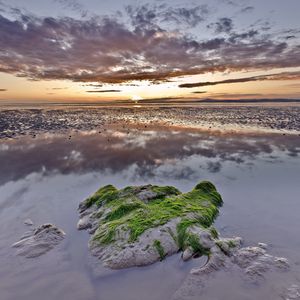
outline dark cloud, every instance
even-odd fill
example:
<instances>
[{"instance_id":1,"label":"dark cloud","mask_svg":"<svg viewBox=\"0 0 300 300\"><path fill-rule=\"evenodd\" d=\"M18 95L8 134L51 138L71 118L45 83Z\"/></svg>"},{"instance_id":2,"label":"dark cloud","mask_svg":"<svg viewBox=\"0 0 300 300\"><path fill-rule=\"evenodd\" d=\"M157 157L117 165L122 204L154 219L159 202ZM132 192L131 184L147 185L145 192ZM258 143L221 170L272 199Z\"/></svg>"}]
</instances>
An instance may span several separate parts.
<instances>
[{"instance_id":1,"label":"dark cloud","mask_svg":"<svg viewBox=\"0 0 300 300\"><path fill-rule=\"evenodd\" d=\"M194 27L205 20L209 13L209 9L207 5L201 5L190 7L172 7L165 4L156 5L150 4L139 5L141 6L130 5L126 6L126 11L130 18L133 26L141 28L142 27L156 27L161 23L167 22L172 23L176 25L182 25L187 26Z\"/></svg>"},{"instance_id":2,"label":"dark cloud","mask_svg":"<svg viewBox=\"0 0 300 300\"><path fill-rule=\"evenodd\" d=\"M6 89L0 88L0 92L6 92L8 90Z\"/></svg>"},{"instance_id":3,"label":"dark cloud","mask_svg":"<svg viewBox=\"0 0 300 300\"><path fill-rule=\"evenodd\" d=\"M297 37L294 35L288 35L290 36L285 36L286 41L287 40L291 39L295 39Z\"/></svg>"},{"instance_id":4,"label":"dark cloud","mask_svg":"<svg viewBox=\"0 0 300 300\"><path fill-rule=\"evenodd\" d=\"M268 75L254 76L242 78L237 78L224 80L220 81L208 82L188 83L182 84L178 86L181 88L192 88L196 87L213 86L223 84L241 83L248 82L256 81L277 80L293 80L300 79L300 72L286 72L284 73L280 73Z\"/></svg>"},{"instance_id":5,"label":"dark cloud","mask_svg":"<svg viewBox=\"0 0 300 300\"><path fill-rule=\"evenodd\" d=\"M208 92L205 91L194 91L193 94L204 94Z\"/></svg>"},{"instance_id":6,"label":"dark cloud","mask_svg":"<svg viewBox=\"0 0 300 300\"><path fill-rule=\"evenodd\" d=\"M207 5L201 5L191 8L182 8L184 7L170 9L164 13L164 20L167 21L172 21L176 23L177 24L182 24L187 25L193 27L197 26L200 23L204 21L209 13L209 9Z\"/></svg>"},{"instance_id":7,"label":"dark cloud","mask_svg":"<svg viewBox=\"0 0 300 300\"><path fill-rule=\"evenodd\" d=\"M149 4L144 4L146 5L136 6L132 6L130 5L126 6L126 11L128 14L131 20L133 26L138 27L144 27L149 25L153 25L158 16L157 8L155 7L150 6Z\"/></svg>"},{"instance_id":8,"label":"dark cloud","mask_svg":"<svg viewBox=\"0 0 300 300\"><path fill-rule=\"evenodd\" d=\"M253 6L247 6L241 9L242 14L243 13L246 13L251 12L255 9L254 8Z\"/></svg>"},{"instance_id":9,"label":"dark cloud","mask_svg":"<svg viewBox=\"0 0 300 300\"><path fill-rule=\"evenodd\" d=\"M155 83L168 81L174 77L224 71L261 70L276 68L300 67L300 46L296 44L294 40L287 40L283 43L275 36L261 34L258 30L252 29L246 32L239 32L233 31L232 19L224 18L219 20L219 32L226 35L209 39L198 39L188 34L186 30L171 30L168 23L166 30L162 24L169 22L194 25L201 20L202 15L206 13L204 8L197 6L194 12L177 7L171 8L162 3L154 7L149 6L127 7L127 12L132 21L132 25L127 25L114 17L95 17L84 20L78 20L71 18L49 18L36 17L16 10L14 19L0 15L0 72L12 74L32 80L70 80L78 82L94 82L98 84L109 83L127 84L131 80L148 80ZM195 12L200 17L194 18Z\"/></svg>"},{"instance_id":10,"label":"dark cloud","mask_svg":"<svg viewBox=\"0 0 300 300\"><path fill-rule=\"evenodd\" d=\"M259 33L257 30L253 30L253 29L246 32L240 33L231 33L230 36L229 41L232 43L236 43L238 41L242 41L242 42L248 39L251 39L260 34Z\"/></svg>"},{"instance_id":11,"label":"dark cloud","mask_svg":"<svg viewBox=\"0 0 300 300\"><path fill-rule=\"evenodd\" d=\"M212 173L215 173L220 172L221 168L222 168L222 164L218 161L216 162L208 162L207 165L207 170Z\"/></svg>"},{"instance_id":12,"label":"dark cloud","mask_svg":"<svg viewBox=\"0 0 300 300\"><path fill-rule=\"evenodd\" d=\"M93 90L89 91L85 91L88 93L117 93L122 91L120 90Z\"/></svg>"},{"instance_id":13,"label":"dark cloud","mask_svg":"<svg viewBox=\"0 0 300 300\"><path fill-rule=\"evenodd\" d=\"M208 25L209 28L214 28L216 33L228 33L232 31L233 27L233 23L232 19L226 17L218 19L218 22Z\"/></svg>"}]
</instances>

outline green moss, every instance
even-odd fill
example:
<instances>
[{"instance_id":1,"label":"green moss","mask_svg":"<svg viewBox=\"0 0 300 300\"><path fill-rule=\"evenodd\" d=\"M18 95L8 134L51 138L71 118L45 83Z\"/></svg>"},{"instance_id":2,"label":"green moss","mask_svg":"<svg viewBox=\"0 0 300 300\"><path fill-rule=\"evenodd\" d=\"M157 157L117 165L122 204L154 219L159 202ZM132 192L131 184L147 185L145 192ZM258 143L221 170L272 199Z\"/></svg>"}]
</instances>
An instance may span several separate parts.
<instances>
[{"instance_id":1,"label":"green moss","mask_svg":"<svg viewBox=\"0 0 300 300\"><path fill-rule=\"evenodd\" d=\"M173 231L169 228L168 229L167 228L168 232L175 242L177 242L177 238Z\"/></svg>"},{"instance_id":2,"label":"green moss","mask_svg":"<svg viewBox=\"0 0 300 300\"><path fill-rule=\"evenodd\" d=\"M160 241L158 240L154 240L153 245L157 251L160 257L160 260L163 260L165 258L166 254L163 247L162 246Z\"/></svg>"},{"instance_id":3,"label":"green moss","mask_svg":"<svg viewBox=\"0 0 300 300\"><path fill-rule=\"evenodd\" d=\"M221 197L217 192L214 186L210 182L205 182L197 185L192 191L183 194L175 188L169 186L161 187L148 185L143 187L127 187L119 191L112 186L103 187L92 196L91 205L96 204L100 206L108 207L111 211L100 224L94 238L101 243L111 243L114 239L114 232L117 230L123 230L129 232L129 242L133 242L137 240L139 236L147 230L165 224L172 219L179 217L182 220L177 229L177 241L180 249L184 249L187 238L185 229L194 224L207 228L212 225L218 213L218 208L222 203ZM157 193L157 196L146 204L138 198L139 192L147 190Z\"/></svg>"},{"instance_id":4,"label":"green moss","mask_svg":"<svg viewBox=\"0 0 300 300\"><path fill-rule=\"evenodd\" d=\"M90 207L95 204L99 207L102 203L109 202L117 198L118 196L118 191L115 187L111 185L108 185L101 188L94 194L85 201L85 203L86 207Z\"/></svg>"},{"instance_id":5,"label":"green moss","mask_svg":"<svg viewBox=\"0 0 300 300\"><path fill-rule=\"evenodd\" d=\"M201 245L200 241L198 236L194 234L188 234L187 241L188 245L192 248L194 253L201 256L202 255L206 255L208 256L210 254L209 249L206 248Z\"/></svg>"},{"instance_id":6,"label":"green moss","mask_svg":"<svg viewBox=\"0 0 300 300\"><path fill-rule=\"evenodd\" d=\"M211 200L213 201L215 205L220 206L224 203L223 202L222 199L220 195L217 191L216 188L211 182L207 181L202 181L202 182L197 185L196 185L195 189L197 189L203 191L203 192L208 194L211 196Z\"/></svg>"},{"instance_id":7,"label":"green moss","mask_svg":"<svg viewBox=\"0 0 300 300\"><path fill-rule=\"evenodd\" d=\"M177 238L178 248L183 251L184 250L189 247L191 247L192 248L194 253L200 255L209 255L209 250L203 247L201 244L198 236L192 233L190 233L186 230L191 226L197 224L197 221L193 220L185 219L180 222L177 226Z\"/></svg>"},{"instance_id":8,"label":"green moss","mask_svg":"<svg viewBox=\"0 0 300 300\"><path fill-rule=\"evenodd\" d=\"M216 188L211 182L207 181L203 181L201 182L195 186L195 189L198 190L202 190L204 192L211 193L209 192L216 191Z\"/></svg>"},{"instance_id":9,"label":"green moss","mask_svg":"<svg viewBox=\"0 0 300 300\"><path fill-rule=\"evenodd\" d=\"M115 208L112 212L107 215L106 220L111 221L122 218L123 217L127 214L136 209L139 208L143 207L143 204L139 202L135 202L131 203L127 203L121 204Z\"/></svg>"},{"instance_id":10,"label":"green moss","mask_svg":"<svg viewBox=\"0 0 300 300\"><path fill-rule=\"evenodd\" d=\"M190 226L194 225L196 222L195 220L185 219L184 218L177 226L177 243L178 247L180 250L184 250L188 245L187 240L188 242L188 237L187 230Z\"/></svg>"},{"instance_id":11,"label":"green moss","mask_svg":"<svg viewBox=\"0 0 300 300\"><path fill-rule=\"evenodd\" d=\"M231 248L235 248L236 247L236 243L234 241L230 240L227 242L227 243L230 249Z\"/></svg>"},{"instance_id":12,"label":"green moss","mask_svg":"<svg viewBox=\"0 0 300 300\"><path fill-rule=\"evenodd\" d=\"M172 195L178 195L182 193L179 190L172 186L152 186L151 190L156 193L157 193L157 198L163 197L167 195L169 196Z\"/></svg>"},{"instance_id":13,"label":"green moss","mask_svg":"<svg viewBox=\"0 0 300 300\"><path fill-rule=\"evenodd\" d=\"M114 240L115 232L117 226L113 226L111 223L110 226L104 227L102 227L102 230L96 233L95 237L94 235L94 240L97 240L101 242L101 244L102 244L106 245L111 243Z\"/></svg>"},{"instance_id":14,"label":"green moss","mask_svg":"<svg viewBox=\"0 0 300 300\"><path fill-rule=\"evenodd\" d=\"M217 230L213 227L211 227L210 230L210 232L213 238L216 239L219 237L219 234Z\"/></svg>"}]
</instances>

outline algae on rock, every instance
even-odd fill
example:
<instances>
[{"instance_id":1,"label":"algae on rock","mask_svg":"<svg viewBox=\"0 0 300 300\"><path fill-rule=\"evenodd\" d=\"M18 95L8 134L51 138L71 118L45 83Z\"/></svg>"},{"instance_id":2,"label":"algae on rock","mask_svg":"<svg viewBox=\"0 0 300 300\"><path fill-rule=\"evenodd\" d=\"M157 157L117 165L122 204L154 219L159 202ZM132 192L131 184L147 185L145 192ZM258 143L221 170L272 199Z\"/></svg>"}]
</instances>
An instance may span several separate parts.
<instances>
[{"instance_id":1,"label":"algae on rock","mask_svg":"<svg viewBox=\"0 0 300 300\"><path fill-rule=\"evenodd\" d=\"M80 218L77 229L88 229L92 235L89 244L92 253L103 261L105 265L114 268L121 268L151 264L181 250L192 249L194 255L209 255L209 250L217 236L217 232L212 226L223 200L213 184L207 181L197 184L193 190L187 193L183 193L171 186L155 186L151 185L139 186L131 186L118 190L113 185L108 185L101 188L93 195L81 203L79 208Z\"/></svg>"},{"instance_id":2,"label":"algae on rock","mask_svg":"<svg viewBox=\"0 0 300 300\"><path fill-rule=\"evenodd\" d=\"M162 187L149 185L141 186L130 186L119 190L110 185L101 188L93 195L81 203L79 207L80 219L78 223L78 229L87 229L91 235L89 246L91 252L103 262L104 266L116 269L147 265L162 260L166 257L181 251L183 261L203 255L209 257L204 265L192 269L181 287L177 290L172 299L195 299L190 295L199 295L212 275L221 270L237 270L245 280L257 283L264 278L264 274L269 271L285 271L290 268L287 259L270 255L266 250L267 246L261 243L253 247L242 247L242 239L238 237L230 238L222 238L213 226L223 200L212 183L205 181L195 186L193 190L187 193L182 193L173 187Z\"/></svg>"}]
</instances>

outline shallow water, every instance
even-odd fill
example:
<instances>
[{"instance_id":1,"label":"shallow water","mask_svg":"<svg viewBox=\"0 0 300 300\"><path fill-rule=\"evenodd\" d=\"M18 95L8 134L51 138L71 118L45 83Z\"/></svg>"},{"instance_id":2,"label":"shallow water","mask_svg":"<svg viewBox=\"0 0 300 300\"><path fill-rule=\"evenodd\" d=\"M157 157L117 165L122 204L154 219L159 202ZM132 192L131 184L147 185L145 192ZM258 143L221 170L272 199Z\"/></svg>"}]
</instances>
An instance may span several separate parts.
<instances>
[{"instance_id":1,"label":"shallow water","mask_svg":"<svg viewBox=\"0 0 300 300\"><path fill-rule=\"evenodd\" d=\"M101 186L110 183L120 188L128 185L149 183L174 185L183 191L188 191L200 181L205 179L213 181L222 195L225 203L215 224L223 237L237 235L244 238L246 246L263 242L268 243L272 254L287 257L292 265L291 272L280 274L268 274L265 280L258 286L242 281L238 272L221 272L212 279L204 290L195 292L190 299L228 299L281 299L285 288L293 284L300 284L300 241L299 236L300 184L300 137L296 135L258 133L224 134L183 128L157 127L133 127L113 126L101 131L72 132L61 134L41 134L34 138L27 136L12 140L0 140L0 282L1 300L29 299L34 300L66 299L79 300L84 299L111 300L115 299L132 300L139 299L148 300L169 299L178 288L192 267L204 264L202 259L183 263L178 254L149 267L117 271L106 270L88 253L87 244L89 237L87 232L77 232L76 225L78 220L77 209L79 203ZM66 232L66 239L56 248L45 255L33 260L15 256L15 250L10 247L28 228L23 223L28 217L37 225L49 222L55 224Z\"/></svg>"}]
</instances>

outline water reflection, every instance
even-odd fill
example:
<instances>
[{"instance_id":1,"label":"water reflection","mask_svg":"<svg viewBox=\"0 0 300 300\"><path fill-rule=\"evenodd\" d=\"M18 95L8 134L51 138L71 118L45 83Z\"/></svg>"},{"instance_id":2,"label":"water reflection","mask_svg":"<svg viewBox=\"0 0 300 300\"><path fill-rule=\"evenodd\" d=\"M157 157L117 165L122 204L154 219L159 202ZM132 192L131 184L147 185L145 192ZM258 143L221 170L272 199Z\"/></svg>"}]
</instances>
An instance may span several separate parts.
<instances>
[{"instance_id":1,"label":"water reflection","mask_svg":"<svg viewBox=\"0 0 300 300\"><path fill-rule=\"evenodd\" d=\"M114 129L110 128L101 132L73 133L69 135L41 135L34 139L28 137L10 141L2 141L0 147L0 158L1 164L0 185L12 180L17 180L35 172L68 174L75 173L80 174L93 171L113 174L126 171L127 178L151 178L159 176L187 180L195 179L204 172L209 173L218 173L227 162L231 162L237 165L251 166L255 160L260 159L271 162L279 159L282 155L297 157L300 151L300 138L295 135L288 136L276 134L254 134L250 135L234 134L226 134L196 131L190 131L183 129L170 130L166 128L158 130L151 128L141 130L136 128L127 129L119 128Z\"/></svg>"},{"instance_id":2,"label":"water reflection","mask_svg":"<svg viewBox=\"0 0 300 300\"><path fill-rule=\"evenodd\" d=\"M300 224L299 213L299 165L300 137L293 135L265 134L228 134L179 128L134 127L125 129L121 126L107 128L100 131L50 135L39 135L35 138L25 137L13 140L1 140L0 145L0 280L1 300L27 299L34 300L47 299L98 300L117 299L130 300L137 299L152 300L169 299L182 282L189 271L190 265L181 265L182 261L175 256L166 262L144 269L107 273L99 266L100 277L96 275L90 263L91 259L87 246L89 235L85 232L78 232L76 228L78 203L101 185L111 183L120 188L126 185L151 183L174 185L183 191L189 190L201 179L212 180L221 192L225 203L216 225L224 236L240 235L245 238L247 243L267 242L275 246L273 254L286 257L293 263L300 261L298 231ZM26 218L31 218L35 224L54 223L67 233L65 241L58 248L35 260L26 260L15 257L10 245L19 239L26 229L23 223ZM244 288L240 281L233 276L223 275L211 283L211 288L201 295L201 299L224 299L224 289L228 299L254 299L277 299L278 293L273 288L284 281L284 288L294 282L300 271L300 263L289 276L271 279L265 290Z\"/></svg>"}]
</instances>

